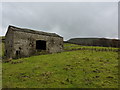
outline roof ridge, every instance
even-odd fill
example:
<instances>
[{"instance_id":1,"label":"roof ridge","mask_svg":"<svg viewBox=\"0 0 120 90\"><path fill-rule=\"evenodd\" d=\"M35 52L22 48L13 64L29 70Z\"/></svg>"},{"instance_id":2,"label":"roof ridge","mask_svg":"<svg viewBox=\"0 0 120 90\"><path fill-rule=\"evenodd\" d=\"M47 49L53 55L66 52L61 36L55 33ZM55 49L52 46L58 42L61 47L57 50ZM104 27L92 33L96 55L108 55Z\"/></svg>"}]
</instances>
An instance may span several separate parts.
<instances>
[{"instance_id":1,"label":"roof ridge","mask_svg":"<svg viewBox=\"0 0 120 90\"><path fill-rule=\"evenodd\" d=\"M12 30L18 31L31 33L35 34L44 35L56 37L61 37L61 36L55 33L51 33L47 32L39 31L26 28L21 28L10 25L9 24L9 28L12 28Z\"/></svg>"}]
</instances>

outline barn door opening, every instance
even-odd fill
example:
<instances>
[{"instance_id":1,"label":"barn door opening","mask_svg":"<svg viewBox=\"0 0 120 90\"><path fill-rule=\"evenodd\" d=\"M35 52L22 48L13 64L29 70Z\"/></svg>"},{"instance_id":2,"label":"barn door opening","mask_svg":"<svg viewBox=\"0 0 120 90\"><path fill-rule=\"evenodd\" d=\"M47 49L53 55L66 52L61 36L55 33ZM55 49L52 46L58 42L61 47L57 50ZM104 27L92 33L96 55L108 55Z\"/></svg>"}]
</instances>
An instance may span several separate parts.
<instances>
[{"instance_id":1,"label":"barn door opening","mask_svg":"<svg viewBox=\"0 0 120 90\"><path fill-rule=\"evenodd\" d=\"M20 58L20 51L18 49L16 52L16 58Z\"/></svg>"},{"instance_id":2,"label":"barn door opening","mask_svg":"<svg viewBox=\"0 0 120 90\"><path fill-rule=\"evenodd\" d=\"M41 40L37 40L36 43L36 49L39 50L46 50L46 41Z\"/></svg>"}]
</instances>

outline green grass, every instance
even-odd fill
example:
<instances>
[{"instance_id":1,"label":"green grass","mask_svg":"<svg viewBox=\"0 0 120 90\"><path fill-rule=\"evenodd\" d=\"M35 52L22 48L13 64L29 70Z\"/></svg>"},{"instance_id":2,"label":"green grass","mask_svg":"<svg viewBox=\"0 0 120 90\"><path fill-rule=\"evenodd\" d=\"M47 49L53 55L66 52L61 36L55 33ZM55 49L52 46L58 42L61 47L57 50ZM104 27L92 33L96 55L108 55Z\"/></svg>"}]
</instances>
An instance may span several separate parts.
<instances>
[{"instance_id":1,"label":"green grass","mask_svg":"<svg viewBox=\"0 0 120 90\"><path fill-rule=\"evenodd\" d=\"M2 83L4 88L50 88L117 88L118 86L118 56L117 52L108 51L110 52L103 51L87 50L78 50L76 51L64 52L60 53L52 54L45 55L33 56L26 58L17 59L12 61L8 63L3 63L3 78ZM71 45L65 44L65 48L66 47ZM75 46L77 45L73 45L71 46Z\"/></svg>"},{"instance_id":2,"label":"green grass","mask_svg":"<svg viewBox=\"0 0 120 90\"><path fill-rule=\"evenodd\" d=\"M0 57L4 56L4 43L0 43Z\"/></svg>"},{"instance_id":3,"label":"green grass","mask_svg":"<svg viewBox=\"0 0 120 90\"><path fill-rule=\"evenodd\" d=\"M0 42L0 90L2 87L2 58L3 54L4 54L2 50L4 49L4 44Z\"/></svg>"},{"instance_id":4,"label":"green grass","mask_svg":"<svg viewBox=\"0 0 120 90\"><path fill-rule=\"evenodd\" d=\"M101 50L107 50L105 51L110 50L108 51L112 50L110 51L118 50L118 48L109 47L105 47L93 46L85 46L73 44L66 43L65 45L64 43L64 50L72 50L81 49L85 50L83 49L94 50L92 49Z\"/></svg>"}]
</instances>

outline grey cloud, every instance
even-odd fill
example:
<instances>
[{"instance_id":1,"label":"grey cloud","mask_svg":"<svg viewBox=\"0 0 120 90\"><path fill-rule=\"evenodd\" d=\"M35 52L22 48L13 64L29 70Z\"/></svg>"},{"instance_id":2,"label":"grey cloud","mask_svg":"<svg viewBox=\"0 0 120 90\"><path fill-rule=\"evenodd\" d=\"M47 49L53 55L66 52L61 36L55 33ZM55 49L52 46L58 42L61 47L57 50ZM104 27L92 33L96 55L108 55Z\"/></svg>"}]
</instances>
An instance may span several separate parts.
<instances>
[{"instance_id":1,"label":"grey cloud","mask_svg":"<svg viewBox=\"0 0 120 90\"><path fill-rule=\"evenodd\" d=\"M117 20L118 20L117 3L94 3L96 2L90 3L47 3L30 3L25 2L27 3L3 3L2 6L3 12L2 10L3 26L3 33L4 35L6 31L9 24L15 25L18 26L23 27L50 32L54 32L59 34L64 37L65 40L69 39L72 37L104 37L117 38L118 31L118 27Z\"/></svg>"}]
</instances>

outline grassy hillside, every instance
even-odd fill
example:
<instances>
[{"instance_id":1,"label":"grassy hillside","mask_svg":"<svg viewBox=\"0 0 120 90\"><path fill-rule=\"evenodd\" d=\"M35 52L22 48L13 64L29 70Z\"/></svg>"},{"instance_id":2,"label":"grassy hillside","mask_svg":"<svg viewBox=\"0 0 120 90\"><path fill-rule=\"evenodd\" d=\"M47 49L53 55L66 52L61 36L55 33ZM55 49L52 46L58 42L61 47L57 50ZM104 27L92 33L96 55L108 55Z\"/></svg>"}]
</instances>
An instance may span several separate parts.
<instances>
[{"instance_id":1,"label":"grassy hillside","mask_svg":"<svg viewBox=\"0 0 120 90\"><path fill-rule=\"evenodd\" d=\"M4 56L4 43L0 43L0 57Z\"/></svg>"},{"instance_id":2,"label":"grassy hillside","mask_svg":"<svg viewBox=\"0 0 120 90\"><path fill-rule=\"evenodd\" d=\"M118 56L117 52L109 51L104 51L106 50L101 51L97 50L93 50L87 49L89 50L82 49L80 50L72 51L68 51L60 53L52 54L45 55L33 56L27 58L23 58L11 61L12 62L7 63L3 63L3 87L6 88L53 88L117 88L118 84ZM65 50L70 50L82 48L82 46L75 45L73 44L64 44ZM86 48L93 48L91 47L87 47L86 45ZM113 48L111 49L115 49L117 48Z\"/></svg>"},{"instance_id":3,"label":"grassy hillside","mask_svg":"<svg viewBox=\"0 0 120 90\"><path fill-rule=\"evenodd\" d=\"M68 42L81 44L85 44L85 45L93 43L93 41L96 41L100 39L98 38L72 38L67 41Z\"/></svg>"},{"instance_id":4,"label":"grassy hillside","mask_svg":"<svg viewBox=\"0 0 120 90\"><path fill-rule=\"evenodd\" d=\"M114 51L118 52L118 48L109 47L105 47L93 46L85 46L73 44L65 43L64 45L64 49L65 51L74 50L89 50L102 51Z\"/></svg>"},{"instance_id":5,"label":"grassy hillside","mask_svg":"<svg viewBox=\"0 0 120 90\"><path fill-rule=\"evenodd\" d=\"M3 42L5 42L5 36L0 36L0 43Z\"/></svg>"},{"instance_id":6,"label":"grassy hillside","mask_svg":"<svg viewBox=\"0 0 120 90\"><path fill-rule=\"evenodd\" d=\"M0 36L0 39L5 39L5 36Z\"/></svg>"},{"instance_id":7,"label":"grassy hillside","mask_svg":"<svg viewBox=\"0 0 120 90\"><path fill-rule=\"evenodd\" d=\"M81 45L94 46L98 46L111 47L119 47L120 43L120 40L118 39L113 39L99 38L73 38L65 42L72 43Z\"/></svg>"},{"instance_id":8,"label":"grassy hillside","mask_svg":"<svg viewBox=\"0 0 120 90\"><path fill-rule=\"evenodd\" d=\"M1 36L0 39L0 90L2 87L2 54L5 54L1 51L4 49L3 45L4 45L1 41ZM2 50L2 48L3 48L3 49Z\"/></svg>"}]
</instances>

